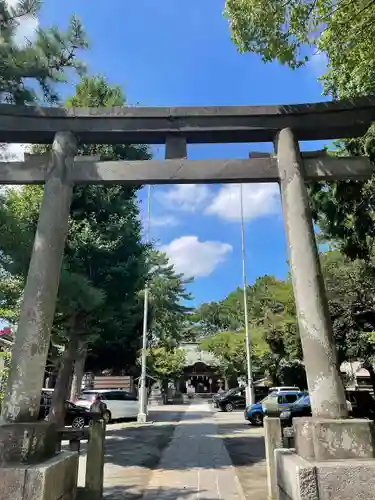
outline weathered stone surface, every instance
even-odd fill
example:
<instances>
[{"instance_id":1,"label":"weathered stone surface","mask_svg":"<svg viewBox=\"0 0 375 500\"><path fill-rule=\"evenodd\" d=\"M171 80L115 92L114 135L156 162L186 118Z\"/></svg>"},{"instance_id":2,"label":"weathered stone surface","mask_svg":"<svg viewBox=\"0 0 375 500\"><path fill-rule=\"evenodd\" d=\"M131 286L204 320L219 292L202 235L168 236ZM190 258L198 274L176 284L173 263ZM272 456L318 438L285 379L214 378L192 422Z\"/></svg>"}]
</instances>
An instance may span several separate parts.
<instances>
[{"instance_id":1,"label":"weathered stone surface","mask_svg":"<svg viewBox=\"0 0 375 500\"><path fill-rule=\"evenodd\" d=\"M10 464L26 464L37 463L49 458L55 454L55 450L57 438L57 429L55 425L47 422L38 422L9 424L5 423L0 424L0 468Z\"/></svg>"},{"instance_id":2,"label":"weathered stone surface","mask_svg":"<svg viewBox=\"0 0 375 500\"><path fill-rule=\"evenodd\" d=\"M105 427L105 422L98 420L100 421L94 421L90 423L89 432L89 438L87 454L86 473L86 478L85 482L86 490L92 500L99 500L102 498L103 490L104 466Z\"/></svg>"},{"instance_id":3,"label":"weathered stone surface","mask_svg":"<svg viewBox=\"0 0 375 500\"><path fill-rule=\"evenodd\" d=\"M52 149L52 159L48 169L46 182L28 272L19 319L6 393L2 407L1 417L4 422L23 422L36 421L38 417L45 366L49 347L50 335L54 314L65 242L68 226L70 207L74 184L70 180L69 171L73 168L75 155L77 151L77 142L70 132L58 132L55 138Z\"/></svg>"},{"instance_id":4,"label":"weathered stone surface","mask_svg":"<svg viewBox=\"0 0 375 500\"><path fill-rule=\"evenodd\" d=\"M346 460L341 462L336 462L316 463L316 472L319 491L319 500L369 500L375 498L375 460Z\"/></svg>"},{"instance_id":5,"label":"weathered stone surface","mask_svg":"<svg viewBox=\"0 0 375 500\"><path fill-rule=\"evenodd\" d=\"M375 460L354 459L340 460L333 460L325 462L315 461L306 461L290 450L277 450L275 454L277 469L278 500L369 500L375 498Z\"/></svg>"},{"instance_id":6,"label":"weathered stone surface","mask_svg":"<svg viewBox=\"0 0 375 500\"><path fill-rule=\"evenodd\" d=\"M345 419L337 420L305 417L293 420L295 435L295 445L298 454L308 460L315 460L319 461L323 460L342 459L367 459L375 457L375 449L374 442L375 430L374 423L368 420L356 419Z\"/></svg>"},{"instance_id":7,"label":"weathered stone surface","mask_svg":"<svg viewBox=\"0 0 375 500\"><path fill-rule=\"evenodd\" d=\"M33 467L28 467L26 473L26 477L23 500L59 500L63 498L74 500L77 486L78 468L78 453L62 452L43 464Z\"/></svg>"},{"instance_id":8,"label":"weathered stone surface","mask_svg":"<svg viewBox=\"0 0 375 500\"><path fill-rule=\"evenodd\" d=\"M298 144L293 131L288 128L280 131L277 137L276 144L282 203L290 267L295 298L298 321L313 415L325 418L344 418L348 415L343 384L337 369L336 351L333 338L332 327L319 259L305 179L305 174Z\"/></svg>"},{"instance_id":9,"label":"weathered stone surface","mask_svg":"<svg viewBox=\"0 0 375 500\"><path fill-rule=\"evenodd\" d=\"M23 500L23 495L26 473L26 468L22 467L12 467L0 468L0 500L7 500L8 498L12 500Z\"/></svg>"},{"instance_id":10,"label":"weathered stone surface","mask_svg":"<svg viewBox=\"0 0 375 500\"><path fill-rule=\"evenodd\" d=\"M291 450L280 449L275 451L276 473L278 493L277 499L306 500L319 500L317 483L316 478L316 468L313 464L299 456Z\"/></svg>"},{"instance_id":11,"label":"weathered stone surface","mask_svg":"<svg viewBox=\"0 0 375 500\"><path fill-rule=\"evenodd\" d=\"M82 143L112 144L121 143L152 144L164 144L167 136L176 132L186 137L189 143L272 142L277 131L289 126L294 130L299 140L333 139L362 136L375 119L375 97L369 96L354 100L268 106L154 107L75 108L0 105L0 142L37 143L46 144L52 142L54 134L61 130L70 130L77 135Z\"/></svg>"},{"instance_id":12,"label":"weathered stone surface","mask_svg":"<svg viewBox=\"0 0 375 500\"><path fill-rule=\"evenodd\" d=\"M264 422L265 440L265 444L267 467L267 472L268 494L270 499L275 499L277 495L276 470L275 467L275 450L283 448L281 424L279 418L265 417Z\"/></svg>"},{"instance_id":13,"label":"weathered stone surface","mask_svg":"<svg viewBox=\"0 0 375 500\"><path fill-rule=\"evenodd\" d=\"M75 500L77 487L78 465L78 453L63 452L56 455L50 459L40 464L20 466L9 466L0 468L0 500Z\"/></svg>"}]
</instances>

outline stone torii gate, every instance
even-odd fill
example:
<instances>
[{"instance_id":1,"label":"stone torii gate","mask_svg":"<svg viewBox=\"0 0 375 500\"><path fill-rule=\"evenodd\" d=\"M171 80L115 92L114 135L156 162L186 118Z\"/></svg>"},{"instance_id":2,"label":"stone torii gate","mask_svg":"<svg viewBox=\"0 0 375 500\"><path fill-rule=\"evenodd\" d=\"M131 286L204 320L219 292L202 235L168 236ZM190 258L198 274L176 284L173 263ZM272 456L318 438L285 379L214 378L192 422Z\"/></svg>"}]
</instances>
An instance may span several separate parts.
<instances>
[{"instance_id":1,"label":"stone torii gate","mask_svg":"<svg viewBox=\"0 0 375 500\"><path fill-rule=\"evenodd\" d=\"M375 119L375 97L348 102L331 102L295 105L243 107L62 109L0 105L0 142L15 143L52 143L52 154L47 156L25 155L24 162L0 162L0 184L45 184L44 192L17 331L6 395L2 410L0 428L0 484L4 477L12 485L19 481L25 492L36 470L45 478L51 464L59 473L72 474L66 463L73 463L76 457L56 456L50 443L56 430L51 424L37 421L44 371L53 319L73 189L74 184L112 184L121 183L142 184L278 182L280 187L292 279L313 415L313 419L296 424L297 454L291 464L294 479L287 479L297 485L302 459L316 470L308 461L327 459L322 449L330 450L330 458L373 458L372 426L361 421L349 427L344 389L336 365L336 354L305 182L309 181L369 178L373 172L367 158L334 158L319 152L300 153L298 140L322 140L362 136ZM166 145L165 161L101 161L97 158L76 156L78 143L103 144L125 143ZM187 159L187 143L230 143L234 142L274 142L276 154L267 155L254 153L249 159L192 161ZM340 456L329 435L349 437ZM308 498L291 494L286 486L281 485L284 496L279 498ZM26 497L31 500L45 498L46 492L41 485L39 493ZM19 466L26 463L27 474L21 479ZM66 491L63 500L69 500L73 494ZM284 461L290 457L280 457L282 471ZM13 465L13 476L9 476L9 465ZM355 446L356 455L348 449Z\"/></svg>"}]
</instances>

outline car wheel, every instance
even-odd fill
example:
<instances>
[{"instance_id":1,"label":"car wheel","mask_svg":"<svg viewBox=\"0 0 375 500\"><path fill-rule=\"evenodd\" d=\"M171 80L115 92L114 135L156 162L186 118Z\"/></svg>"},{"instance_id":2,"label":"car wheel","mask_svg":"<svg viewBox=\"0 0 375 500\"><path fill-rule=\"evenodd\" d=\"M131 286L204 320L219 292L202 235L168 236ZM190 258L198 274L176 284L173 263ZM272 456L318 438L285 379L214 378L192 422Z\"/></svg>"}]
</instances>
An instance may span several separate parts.
<instances>
[{"instance_id":1,"label":"car wheel","mask_svg":"<svg viewBox=\"0 0 375 500\"><path fill-rule=\"evenodd\" d=\"M263 415L259 412L257 412L252 415L252 419L251 420L254 425L258 425L259 426L263 425Z\"/></svg>"},{"instance_id":2,"label":"car wheel","mask_svg":"<svg viewBox=\"0 0 375 500\"><path fill-rule=\"evenodd\" d=\"M111 412L108 410L106 410L103 415L103 418L106 424L110 423L112 420Z\"/></svg>"},{"instance_id":3,"label":"car wheel","mask_svg":"<svg viewBox=\"0 0 375 500\"><path fill-rule=\"evenodd\" d=\"M85 421L84 417L80 416L78 416L74 418L71 425L73 429L74 428L79 429L83 429L85 426Z\"/></svg>"},{"instance_id":4,"label":"car wheel","mask_svg":"<svg viewBox=\"0 0 375 500\"><path fill-rule=\"evenodd\" d=\"M224 407L224 410L227 412L232 412L234 408L233 404L231 403L226 403Z\"/></svg>"}]
</instances>

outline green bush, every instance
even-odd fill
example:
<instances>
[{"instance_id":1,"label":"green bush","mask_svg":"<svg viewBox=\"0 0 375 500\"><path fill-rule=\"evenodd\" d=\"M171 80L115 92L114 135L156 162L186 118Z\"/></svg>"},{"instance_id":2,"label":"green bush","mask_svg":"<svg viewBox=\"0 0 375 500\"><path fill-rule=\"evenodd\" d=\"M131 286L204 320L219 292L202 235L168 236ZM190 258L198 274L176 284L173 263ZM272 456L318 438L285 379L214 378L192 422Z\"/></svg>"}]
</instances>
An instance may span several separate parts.
<instances>
[{"instance_id":1,"label":"green bush","mask_svg":"<svg viewBox=\"0 0 375 500\"><path fill-rule=\"evenodd\" d=\"M0 372L0 408L5 395L5 394L8 376L10 368L11 356L11 352L6 351L4 352L0 352L0 358L3 358L4 362L4 366L2 370Z\"/></svg>"}]
</instances>

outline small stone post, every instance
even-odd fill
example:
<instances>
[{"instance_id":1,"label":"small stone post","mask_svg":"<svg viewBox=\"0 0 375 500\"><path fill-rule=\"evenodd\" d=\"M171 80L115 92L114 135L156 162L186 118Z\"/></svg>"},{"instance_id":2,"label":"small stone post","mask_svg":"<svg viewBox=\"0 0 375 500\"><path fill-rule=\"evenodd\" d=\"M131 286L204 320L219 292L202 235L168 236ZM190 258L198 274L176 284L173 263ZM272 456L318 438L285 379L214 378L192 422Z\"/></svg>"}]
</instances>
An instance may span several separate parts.
<instances>
[{"instance_id":1,"label":"small stone post","mask_svg":"<svg viewBox=\"0 0 375 500\"><path fill-rule=\"evenodd\" d=\"M295 139L292 130L288 128L280 131L276 140L276 146L283 212L291 273L295 298L299 328L305 363L313 416L332 419L337 418L345 418L348 414L343 383L337 369L335 348L332 329L316 243L307 189L305 184L303 166L298 143Z\"/></svg>"},{"instance_id":2,"label":"small stone post","mask_svg":"<svg viewBox=\"0 0 375 500\"><path fill-rule=\"evenodd\" d=\"M31 422L37 419L40 405L41 391L50 338L50 334L54 316L56 299L59 283L65 241L68 229L68 222L73 189L73 184L70 179L77 148L76 138L69 132L58 132L55 136L52 148L51 162L47 171L44 192L29 268L14 347L12 353L12 359L6 394L2 410L1 418L3 422Z\"/></svg>"},{"instance_id":3,"label":"small stone post","mask_svg":"<svg viewBox=\"0 0 375 500\"><path fill-rule=\"evenodd\" d=\"M265 443L266 459L268 494L269 500L276 500L277 496L276 466L275 461L275 450L283 448L282 431L280 420L279 418L269 417L265 417L264 420Z\"/></svg>"},{"instance_id":4,"label":"small stone post","mask_svg":"<svg viewBox=\"0 0 375 500\"><path fill-rule=\"evenodd\" d=\"M85 497L91 500L102 500L103 490L104 466L105 440L105 430L106 428L104 420L100 419L100 420L95 419L90 423L89 432L89 438L87 450L86 472L85 485Z\"/></svg>"}]
</instances>

